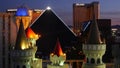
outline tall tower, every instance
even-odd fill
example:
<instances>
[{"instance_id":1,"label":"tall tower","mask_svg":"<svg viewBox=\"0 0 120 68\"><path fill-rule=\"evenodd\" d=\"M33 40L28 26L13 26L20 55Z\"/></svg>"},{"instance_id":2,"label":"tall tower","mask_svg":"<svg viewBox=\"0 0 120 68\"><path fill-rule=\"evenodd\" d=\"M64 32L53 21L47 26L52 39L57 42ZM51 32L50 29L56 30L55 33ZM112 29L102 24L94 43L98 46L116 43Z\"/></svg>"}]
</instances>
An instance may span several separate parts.
<instances>
[{"instance_id":1,"label":"tall tower","mask_svg":"<svg viewBox=\"0 0 120 68\"><path fill-rule=\"evenodd\" d=\"M12 64L12 68L42 68L42 62L41 58L40 60L35 58L35 54L37 50L37 47L35 45L37 44L35 42L37 41L34 41L38 39L38 37L36 34L35 37L33 33L30 32L33 32L29 30L31 29L26 30L28 31L27 34L27 36L24 29L22 20L21 20L18 33L17 36L16 42L15 47L14 45L12 52L11 50Z\"/></svg>"},{"instance_id":2,"label":"tall tower","mask_svg":"<svg viewBox=\"0 0 120 68\"><path fill-rule=\"evenodd\" d=\"M18 30L19 28L19 27L21 19L22 19L24 28L25 29L31 24L32 16L32 10L29 10L25 7L22 6L18 8L15 15L16 17L16 22Z\"/></svg>"},{"instance_id":3,"label":"tall tower","mask_svg":"<svg viewBox=\"0 0 120 68\"><path fill-rule=\"evenodd\" d=\"M68 64L66 64L64 63L66 59L66 55L67 54L63 53L59 40L57 38L56 46L54 52L50 54L50 61L52 62L51 65L47 65L47 68L69 68Z\"/></svg>"},{"instance_id":4,"label":"tall tower","mask_svg":"<svg viewBox=\"0 0 120 68\"><path fill-rule=\"evenodd\" d=\"M73 31L78 35L79 35L82 29L82 23L83 25L85 21L93 20L92 19L93 16L92 15L93 10L92 9L93 7L95 11L95 15L96 19L98 19L100 15L98 14L100 14L99 10L100 12L99 7L99 2L93 2L89 4L81 4L77 3L73 4Z\"/></svg>"},{"instance_id":5,"label":"tall tower","mask_svg":"<svg viewBox=\"0 0 120 68\"><path fill-rule=\"evenodd\" d=\"M83 64L83 68L105 68L106 66L105 65L102 61L102 57L105 53L106 49L106 44L101 41L100 33L98 28L97 23L95 19L95 17L93 14L93 20L91 24L88 38L87 42L84 44L83 45L83 51L86 57L87 61Z\"/></svg>"}]
</instances>

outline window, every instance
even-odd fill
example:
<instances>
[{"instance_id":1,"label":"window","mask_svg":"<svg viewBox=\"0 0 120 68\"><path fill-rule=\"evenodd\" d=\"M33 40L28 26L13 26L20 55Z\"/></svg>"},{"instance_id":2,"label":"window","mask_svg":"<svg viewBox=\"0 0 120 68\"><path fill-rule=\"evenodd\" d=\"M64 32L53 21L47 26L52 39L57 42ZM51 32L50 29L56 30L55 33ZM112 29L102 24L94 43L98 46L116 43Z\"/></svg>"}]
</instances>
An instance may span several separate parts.
<instances>
[{"instance_id":1,"label":"window","mask_svg":"<svg viewBox=\"0 0 120 68\"><path fill-rule=\"evenodd\" d=\"M89 59L87 57L87 63L89 63Z\"/></svg>"},{"instance_id":2,"label":"window","mask_svg":"<svg viewBox=\"0 0 120 68\"><path fill-rule=\"evenodd\" d=\"M20 68L18 64L16 67L16 68Z\"/></svg>"},{"instance_id":3,"label":"window","mask_svg":"<svg viewBox=\"0 0 120 68\"><path fill-rule=\"evenodd\" d=\"M26 68L26 66L24 64L22 68Z\"/></svg>"},{"instance_id":4,"label":"window","mask_svg":"<svg viewBox=\"0 0 120 68\"><path fill-rule=\"evenodd\" d=\"M97 60L97 64L101 63L100 62L100 58L98 59Z\"/></svg>"},{"instance_id":5,"label":"window","mask_svg":"<svg viewBox=\"0 0 120 68\"><path fill-rule=\"evenodd\" d=\"M91 63L95 63L95 61L92 57L91 62Z\"/></svg>"}]
</instances>

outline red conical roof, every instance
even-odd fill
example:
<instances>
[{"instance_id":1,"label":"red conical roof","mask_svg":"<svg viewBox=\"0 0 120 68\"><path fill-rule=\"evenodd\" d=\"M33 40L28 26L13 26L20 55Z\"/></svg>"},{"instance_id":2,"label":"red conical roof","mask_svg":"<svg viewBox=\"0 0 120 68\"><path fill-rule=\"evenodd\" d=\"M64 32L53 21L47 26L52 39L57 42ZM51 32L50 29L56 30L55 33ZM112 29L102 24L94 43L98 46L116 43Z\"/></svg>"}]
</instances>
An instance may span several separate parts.
<instances>
[{"instance_id":1,"label":"red conical roof","mask_svg":"<svg viewBox=\"0 0 120 68\"><path fill-rule=\"evenodd\" d=\"M59 40L57 38L56 46L54 52L55 55L59 56L63 55L63 53Z\"/></svg>"},{"instance_id":2,"label":"red conical roof","mask_svg":"<svg viewBox=\"0 0 120 68\"><path fill-rule=\"evenodd\" d=\"M34 33L32 29L28 27L26 30L26 34L27 38L37 38L38 35Z\"/></svg>"}]
</instances>

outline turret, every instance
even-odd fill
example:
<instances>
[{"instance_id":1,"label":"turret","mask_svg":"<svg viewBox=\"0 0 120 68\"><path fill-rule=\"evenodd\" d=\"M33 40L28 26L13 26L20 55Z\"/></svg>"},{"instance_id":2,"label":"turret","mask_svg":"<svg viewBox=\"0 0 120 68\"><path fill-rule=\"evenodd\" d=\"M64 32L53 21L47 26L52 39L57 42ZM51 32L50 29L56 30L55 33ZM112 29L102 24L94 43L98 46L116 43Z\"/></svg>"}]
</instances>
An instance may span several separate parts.
<instances>
[{"instance_id":1,"label":"turret","mask_svg":"<svg viewBox=\"0 0 120 68\"><path fill-rule=\"evenodd\" d=\"M56 45L54 50L53 53L50 54L50 57L51 65L47 65L47 68L58 68L56 67L63 68L68 68L68 65L64 63L66 59L66 55L67 54L63 53L59 40L57 39Z\"/></svg>"},{"instance_id":2,"label":"turret","mask_svg":"<svg viewBox=\"0 0 120 68\"><path fill-rule=\"evenodd\" d=\"M98 28L98 26L95 18L94 11L93 14L93 19L90 26L90 30L88 36L87 42L84 44L83 45L83 51L86 57L87 61L85 63L84 61L83 68L105 68L106 67L104 63L102 61L102 57L105 53L106 49L106 44L101 41L100 32Z\"/></svg>"},{"instance_id":3,"label":"turret","mask_svg":"<svg viewBox=\"0 0 120 68\"><path fill-rule=\"evenodd\" d=\"M29 48L29 44L25 33L22 20L21 19L20 26L20 27L18 31L17 36L16 43L14 49L17 50L21 50L28 49Z\"/></svg>"},{"instance_id":4,"label":"turret","mask_svg":"<svg viewBox=\"0 0 120 68\"><path fill-rule=\"evenodd\" d=\"M42 68L42 64L41 61L43 60L39 60L35 58L35 54L37 50L36 43L35 43L38 38L38 36L36 34L32 35L33 37L35 35L36 38L32 37L28 37L28 34L26 37L26 35L23 24L22 20L21 20L19 28L17 35L16 43L15 46L14 45L12 52L11 50L11 54L12 58L11 57L12 61L12 68L32 68L30 67L35 68ZM38 61L40 61L39 64L38 66ZM31 32L30 34L32 34Z\"/></svg>"}]
</instances>

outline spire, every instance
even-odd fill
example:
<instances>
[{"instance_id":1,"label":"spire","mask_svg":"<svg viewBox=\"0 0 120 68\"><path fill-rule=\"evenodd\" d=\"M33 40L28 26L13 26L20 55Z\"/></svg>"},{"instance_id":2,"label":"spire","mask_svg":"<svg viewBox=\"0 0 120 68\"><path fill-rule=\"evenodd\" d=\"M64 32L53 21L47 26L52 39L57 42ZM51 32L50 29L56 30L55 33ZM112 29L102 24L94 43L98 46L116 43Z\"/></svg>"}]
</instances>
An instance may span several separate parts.
<instances>
[{"instance_id":1,"label":"spire","mask_svg":"<svg viewBox=\"0 0 120 68\"><path fill-rule=\"evenodd\" d=\"M24 29L22 20L21 20L19 28L17 35L16 43L15 46L15 50L23 50L28 48L28 43Z\"/></svg>"},{"instance_id":2,"label":"spire","mask_svg":"<svg viewBox=\"0 0 120 68\"><path fill-rule=\"evenodd\" d=\"M56 46L54 52L55 55L59 56L63 55L63 53L59 40L57 38Z\"/></svg>"},{"instance_id":3,"label":"spire","mask_svg":"<svg viewBox=\"0 0 120 68\"><path fill-rule=\"evenodd\" d=\"M91 24L89 33L88 38L87 44L100 44L101 43L101 39L100 34L97 23L95 18L95 14L94 7L93 5L93 19Z\"/></svg>"}]
</instances>

